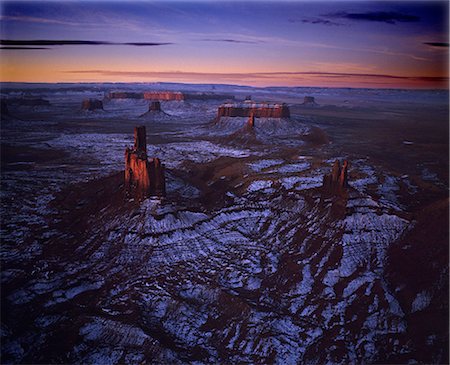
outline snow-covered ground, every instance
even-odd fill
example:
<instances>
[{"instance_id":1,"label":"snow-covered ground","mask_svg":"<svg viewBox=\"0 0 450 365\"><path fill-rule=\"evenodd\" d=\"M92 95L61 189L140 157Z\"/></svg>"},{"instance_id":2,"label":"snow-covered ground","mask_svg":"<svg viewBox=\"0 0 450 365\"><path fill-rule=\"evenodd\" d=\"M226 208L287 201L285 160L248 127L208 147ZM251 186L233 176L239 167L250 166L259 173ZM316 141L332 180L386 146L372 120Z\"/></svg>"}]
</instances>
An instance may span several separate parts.
<instances>
[{"instance_id":1,"label":"snow-covered ground","mask_svg":"<svg viewBox=\"0 0 450 365\"><path fill-rule=\"evenodd\" d=\"M139 207L103 218L103 212L89 221L87 239L73 247L71 233L56 225L50 216L57 211L48 204L67 185L105 176L123 168L124 148L132 144L132 128L147 109L148 102L115 99L106 104L103 112L73 114L83 97L100 97L98 92L54 92L48 98L57 112L39 120L19 120L2 125L2 141L19 148L35 148L41 151L61 151L61 157L46 161L12 161L2 173L2 208L4 221L2 225L2 285L8 285L4 301L20 315L32 308L23 329L17 330L10 320L2 327L2 350L9 362L28 362L59 341L65 345L54 361L73 363L140 363L152 361L160 363L268 363L287 364L310 363L375 363L385 351L408 354L412 346L404 337L408 329L406 315L426 310L432 299L432 292L425 290L414 296L409 314L385 280L384 273L389 247L416 224L408 217L402 194L414 196L419 189L406 174L401 176L375 165L363 155L350 159L348 198L344 199L321 196L323 174L329 173L334 160L343 158L343 152L327 146L308 149L299 138L309 130L308 119L299 117L289 120L255 120L256 143L242 145L222 139L244 128L247 118L229 118L214 122L215 102L169 102L160 104L171 119L167 122L145 121L149 137L156 141L148 145L148 155L160 158L167 168L167 188L170 195L183 197L180 201L165 199L146 199ZM205 165L211 170L206 184L210 190L223 189L211 206L201 203L203 187L190 184L181 174L196 173L195 166ZM239 181L227 185L229 176L214 170L225 157L230 164L220 169L241 175ZM429 166L421 171L424 183L437 182L437 176ZM308 89L309 93L332 99L337 96L336 91ZM305 89L278 90L276 96L298 97ZM56 242L62 244L61 253L48 253ZM358 92L376 99L382 97L370 90ZM392 95L400 99L407 96L393 91ZM230 90L224 85L222 91L245 91L238 88ZM271 95L269 89L260 91L261 95ZM62 332L66 341L58 338Z\"/></svg>"}]
</instances>

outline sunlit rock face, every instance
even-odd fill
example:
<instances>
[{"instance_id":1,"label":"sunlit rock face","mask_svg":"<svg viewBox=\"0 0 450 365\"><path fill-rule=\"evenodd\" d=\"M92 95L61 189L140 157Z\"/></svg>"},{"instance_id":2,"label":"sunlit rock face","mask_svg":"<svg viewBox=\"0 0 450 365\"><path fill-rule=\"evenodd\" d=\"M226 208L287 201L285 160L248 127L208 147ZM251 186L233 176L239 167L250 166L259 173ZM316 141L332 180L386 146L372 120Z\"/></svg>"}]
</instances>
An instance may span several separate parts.
<instances>
[{"instance_id":1,"label":"sunlit rock face","mask_svg":"<svg viewBox=\"0 0 450 365\"><path fill-rule=\"evenodd\" d=\"M181 101L185 98L183 93L179 92L165 91L150 91L148 92L112 92L108 93L107 98L110 99L134 99L157 100L170 101L174 100L177 101Z\"/></svg>"},{"instance_id":2,"label":"sunlit rock face","mask_svg":"<svg viewBox=\"0 0 450 365\"><path fill-rule=\"evenodd\" d=\"M341 168L340 161L336 160L333 166L331 174L327 175L324 175L323 180L323 184L322 188L324 193L331 194L336 194L344 192L348 185L348 171L347 173L348 167L348 163L345 159Z\"/></svg>"},{"instance_id":3,"label":"sunlit rock face","mask_svg":"<svg viewBox=\"0 0 450 365\"><path fill-rule=\"evenodd\" d=\"M103 110L103 103L101 100L95 99L84 99L82 103L82 110L94 111L95 110Z\"/></svg>"},{"instance_id":4,"label":"sunlit rock face","mask_svg":"<svg viewBox=\"0 0 450 365\"><path fill-rule=\"evenodd\" d=\"M255 117L264 118L290 118L290 110L286 104L255 103L233 104L229 103L219 106L218 111L217 118L226 117L248 117L252 115Z\"/></svg>"},{"instance_id":5,"label":"sunlit rock face","mask_svg":"<svg viewBox=\"0 0 450 365\"><path fill-rule=\"evenodd\" d=\"M175 100L180 101L184 100L184 96L183 93L179 92L161 91L162 92L156 91L154 92L144 92L143 94L143 98L147 100L166 100L164 101Z\"/></svg>"},{"instance_id":6,"label":"sunlit rock face","mask_svg":"<svg viewBox=\"0 0 450 365\"><path fill-rule=\"evenodd\" d=\"M134 135L135 139L133 150L127 147L125 151L125 188L128 194L134 195L139 199L152 196L165 196L165 168L158 158L153 158L149 160L147 157L146 140L146 131L145 126L135 127Z\"/></svg>"}]
</instances>

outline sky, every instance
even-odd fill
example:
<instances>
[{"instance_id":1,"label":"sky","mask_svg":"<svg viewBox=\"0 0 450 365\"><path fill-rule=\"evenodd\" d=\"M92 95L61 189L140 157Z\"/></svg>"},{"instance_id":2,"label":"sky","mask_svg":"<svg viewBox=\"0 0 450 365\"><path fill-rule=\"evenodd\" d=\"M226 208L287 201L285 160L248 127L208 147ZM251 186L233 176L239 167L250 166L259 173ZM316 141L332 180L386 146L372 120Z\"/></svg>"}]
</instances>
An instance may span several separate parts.
<instances>
[{"instance_id":1,"label":"sky","mask_svg":"<svg viewBox=\"0 0 450 365\"><path fill-rule=\"evenodd\" d=\"M448 1L255 1L202 1L46 1L2 1L0 17L0 82L171 82L233 84L256 86L301 86L384 88L448 88Z\"/></svg>"}]
</instances>

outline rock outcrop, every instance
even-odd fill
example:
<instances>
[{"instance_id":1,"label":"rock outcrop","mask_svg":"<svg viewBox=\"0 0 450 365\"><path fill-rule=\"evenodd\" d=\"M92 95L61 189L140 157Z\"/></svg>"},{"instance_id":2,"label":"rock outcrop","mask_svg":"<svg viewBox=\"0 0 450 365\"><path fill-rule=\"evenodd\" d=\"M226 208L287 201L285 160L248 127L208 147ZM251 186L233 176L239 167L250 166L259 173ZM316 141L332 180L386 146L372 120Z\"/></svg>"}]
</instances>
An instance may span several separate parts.
<instances>
[{"instance_id":1,"label":"rock outcrop","mask_svg":"<svg viewBox=\"0 0 450 365\"><path fill-rule=\"evenodd\" d=\"M128 194L133 195L137 198L141 199L152 196L165 196L166 192L165 185L165 167L158 158L148 159L147 155L146 140L146 131L145 126L140 126L134 128L134 145L133 150L127 147L125 151L125 188Z\"/></svg>"},{"instance_id":2,"label":"rock outcrop","mask_svg":"<svg viewBox=\"0 0 450 365\"><path fill-rule=\"evenodd\" d=\"M169 101L173 100L180 101L184 100L184 94L180 92L164 91L150 91L148 92L109 92L107 96L108 99L133 99L156 100Z\"/></svg>"},{"instance_id":3,"label":"rock outcrop","mask_svg":"<svg viewBox=\"0 0 450 365\"><path fill-rule=\"evenodd\" d=\"M253 129L255 124L255 118L253 114L249 117L247 124L249 128Z\"/></svg>"},{"instance_id":4,"label":"rock outcrop","mask_svg":"<svg viewBox=\"0 0 450 365\"><path fill-rule=\"evenodd\" d=\"M244 103L242 104L224 104L220 106L219 105L217 117L219 118L224 117L250 117L252 114L254 117L265 118L290 118L290 110L286 104L253 103Z\"/></svg>"},{"instance_id":5,"label":"rock outcrop","mask_svg":"<svg viewBox=\"0 0 450 365\"><path fill-rule=\"evenodd\" d=\"M94 111L95 110L103 110L103 103L101 100L95 99L86 99L82 101L82 110Z\"/></svg>"},{"instance_id":6,"label":"rock outcrop","mask_svg":"<svg viewBox=\"0 0 450 365\"><path fill-rule=\"evenodd\" d=\"M345 159L341 168L340 161L336 160L333 165L332 172L328 175L324 175L322 188L324 193L329 194L339 194L344 192L348 186L348 163Z\"/></svg>"},{"instance_id":7,"label":"rock outcrop","mask_svg":"<svg viewBox=\"0 0 450 365\"><path fill-rule=\"evenodd\" d=\"M315 103L315 98L310 96L305 96L304 99L304 101L302 105L317 105L316 101Z\"/></svg>"}]
</instances>

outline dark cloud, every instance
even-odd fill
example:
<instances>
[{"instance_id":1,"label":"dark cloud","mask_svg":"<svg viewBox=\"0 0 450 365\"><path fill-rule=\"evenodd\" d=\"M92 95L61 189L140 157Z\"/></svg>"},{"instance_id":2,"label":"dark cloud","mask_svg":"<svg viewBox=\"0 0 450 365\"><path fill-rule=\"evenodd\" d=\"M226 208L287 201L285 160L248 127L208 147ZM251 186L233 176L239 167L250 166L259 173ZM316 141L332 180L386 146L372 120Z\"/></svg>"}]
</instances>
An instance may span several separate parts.
<instances>
[{"instance_id":1,"label":"dark cloud","mask_svg":"<svg viewBox=\"0 0 450 365\"><path fill-rule=\"evenodd\" d=\"M73 45L117 45L140 46L153 46L168 45L173 43L140 42L118 43L114 42L98 41L72 40L5 40L0 40L0 45L5 46L15 47L28 46L50 46Z\"/></svg>"},{"instance_id":2,"label":"dark cloud","mask_svg":"<svg viewBox=\"0 0 450 365\"><path fill-rule=\"evenodd\" d=\"M288 21L292 23L297 23L299 22L313 24L317 24L331 26L341 26L344 24L339 23L329 20L321 18L307 18L303 19L289 19Z\"/></svg>"},{"instance_id":3,"label":"dark cloud","mask_svg":"<svg viewBox=\"0 0 450 365\"><path fill-rule=\"evenodd\" d=\"M235 43L253 44L255 44L259 42L251 41L242 40L230 39L203 39L200 41L214 42L218 42Z\"/></svg>"},{"instance_id":4,"label":"dark cloud","mask_svg":"<svg viewBox=\"0 0 450 365\"><path fill-rule=\"evenodd\" d=\"M447 48L449 47L449 43L441 42L425 42L422 44L428 45L434 47L443 47Z\"/></svg>"},{"instance_id":5,"label":"dark cloud","mask_svg":"<svg viewBox=\"0 0 450 365\"><path fill-rule=\"evenodd\" d=\"M0 47L0 50L38 50L49 49L51 48L45 47L25 47L7 46L2 46L4 47Z\"/></svg>"},{"instance_id":6,"label":"dark cloud","mask_svg":"<svg viewBox=\"0 0 450 365\"><path fill-rule=\"evenodd\" d=\"M338 13L328 14L328 17L354 20L363 21L382 22L392 24L396 24L396 22L418 22L420 19L420 17L412 15L404 14L396 12L375 12L357 13L353 13L342 12Z\"/></svg>"}]
</instances>

